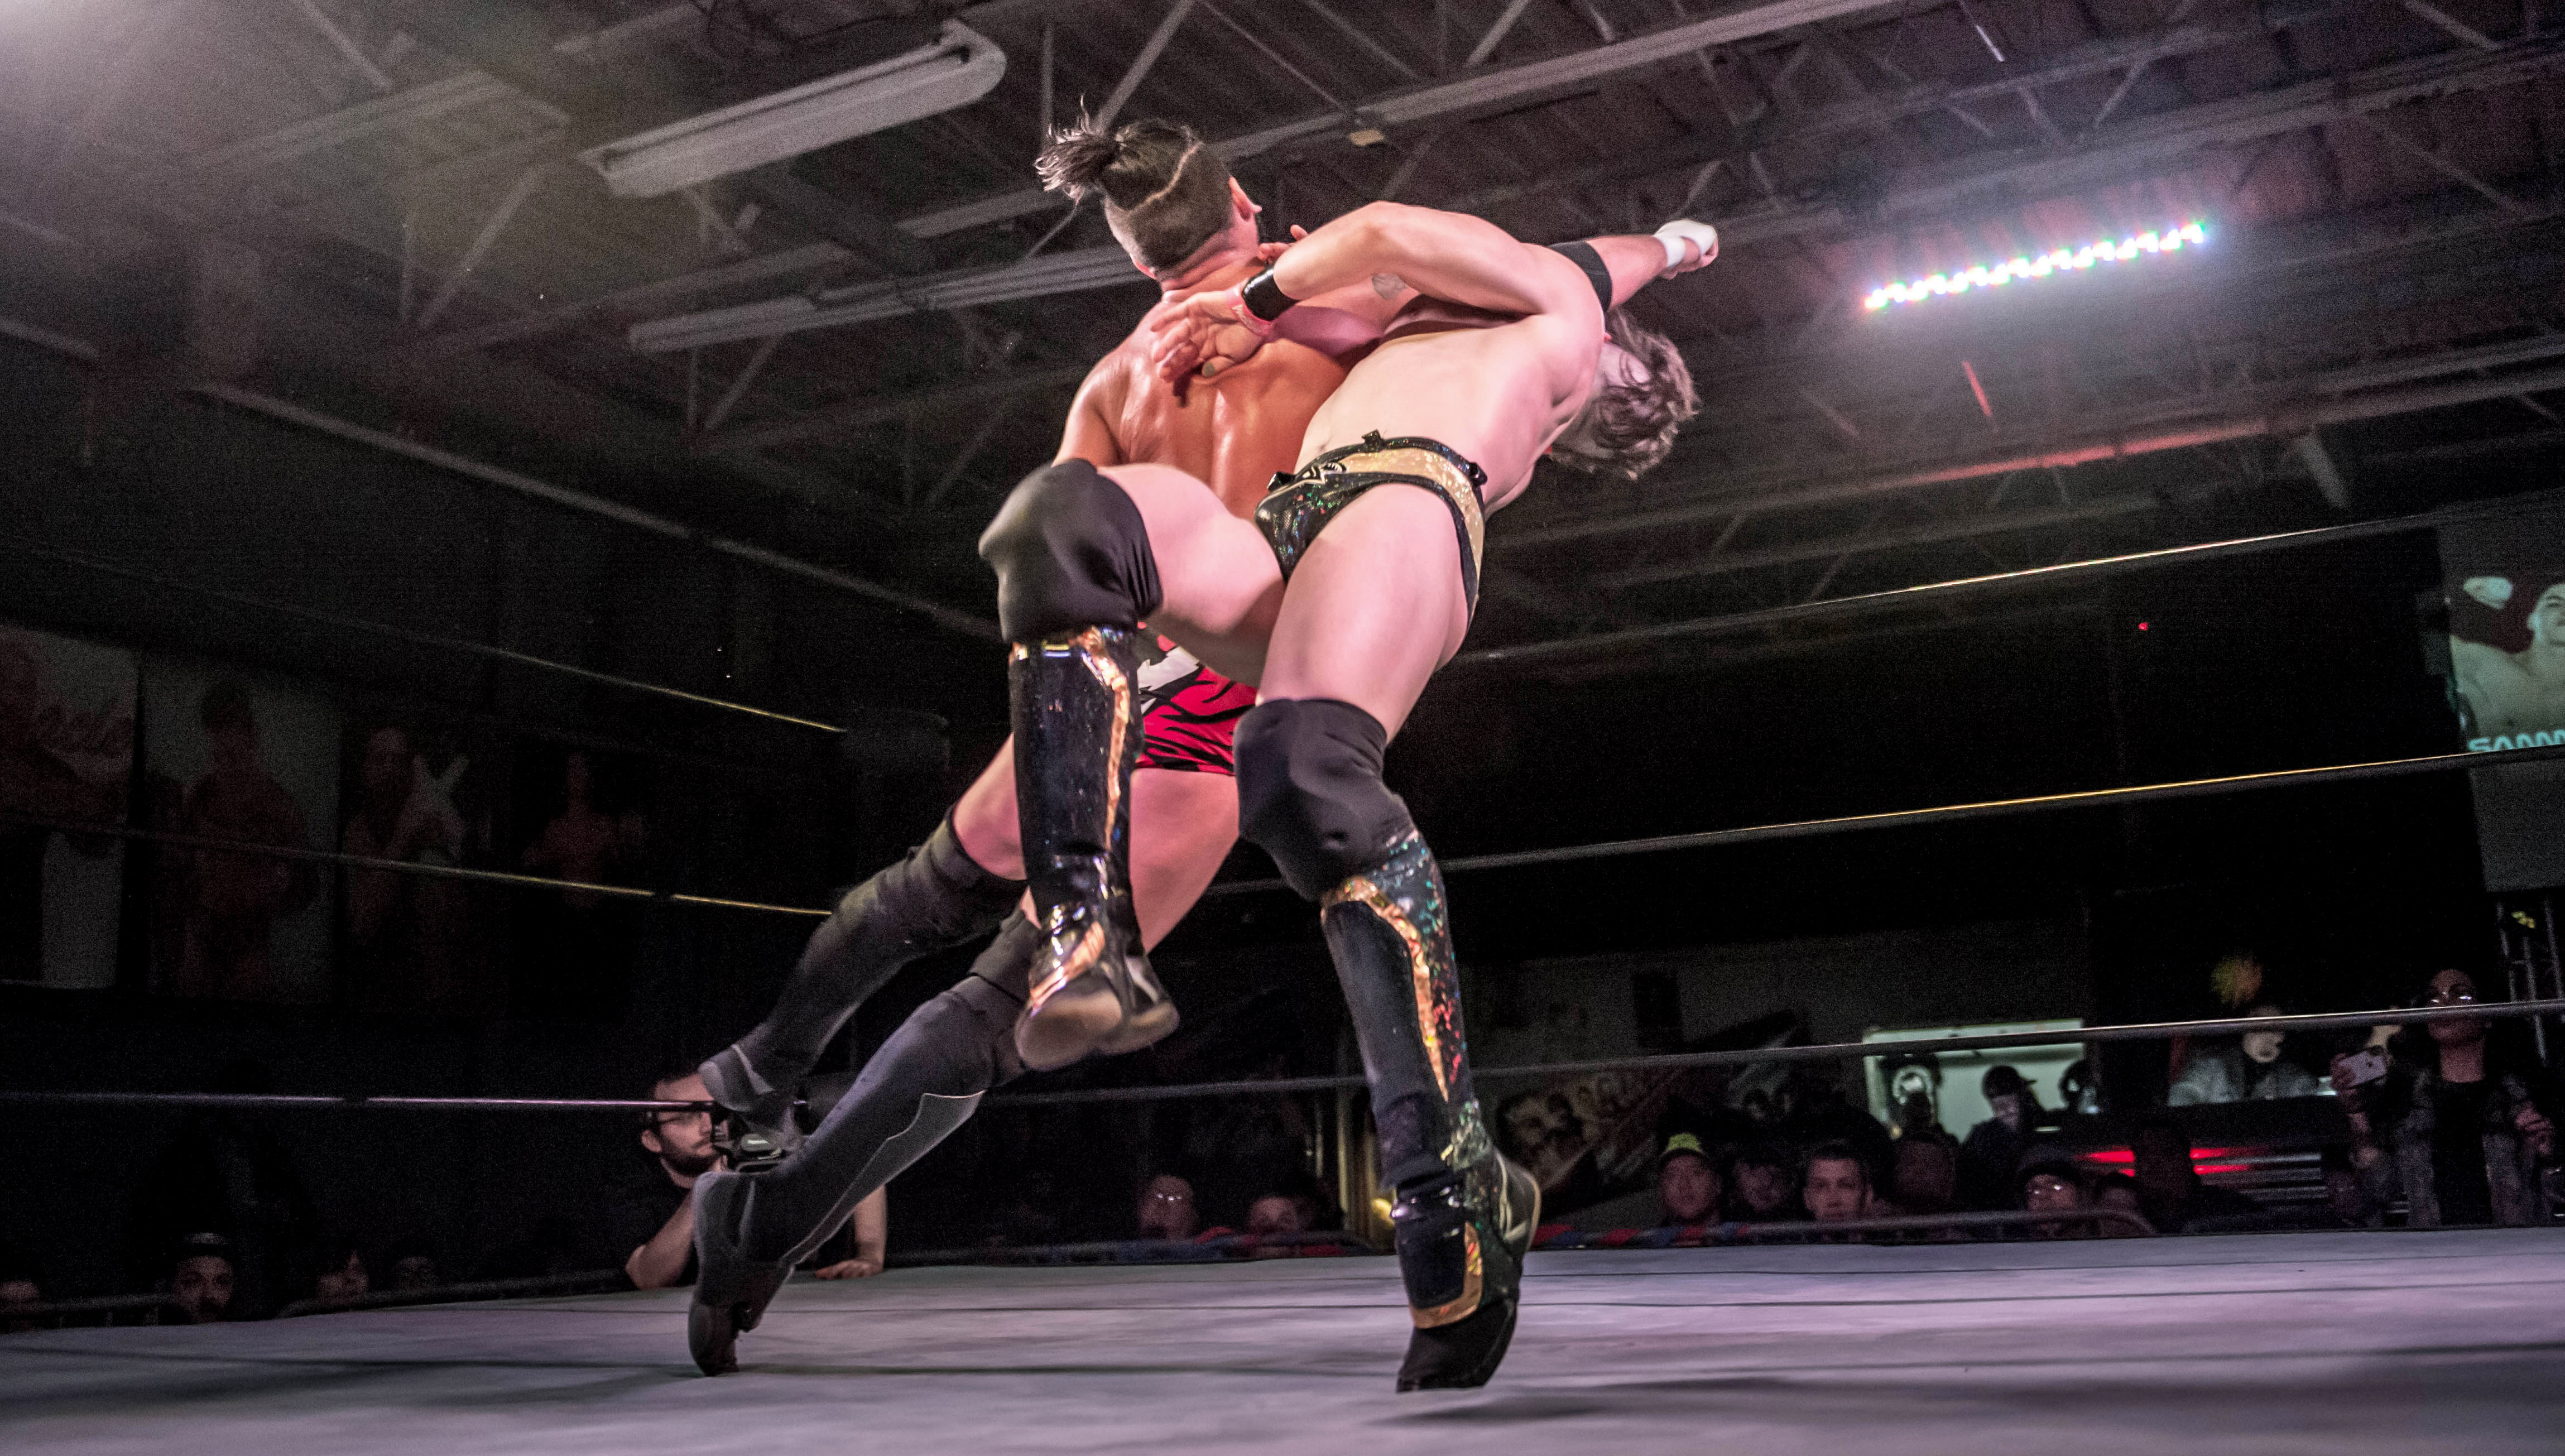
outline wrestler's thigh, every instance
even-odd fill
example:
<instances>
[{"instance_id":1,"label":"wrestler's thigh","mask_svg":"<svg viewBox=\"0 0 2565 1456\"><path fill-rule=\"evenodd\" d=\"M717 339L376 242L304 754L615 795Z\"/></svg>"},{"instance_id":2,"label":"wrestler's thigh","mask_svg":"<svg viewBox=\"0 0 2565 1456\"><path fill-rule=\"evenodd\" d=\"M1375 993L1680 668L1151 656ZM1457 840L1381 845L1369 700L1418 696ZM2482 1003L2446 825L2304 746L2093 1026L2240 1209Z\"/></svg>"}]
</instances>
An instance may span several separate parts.
<instances>
[{"instance_id":1,"label":"wrestler's thigh","mask_svg":"<svg viewBox=\"0 0 2565 1456\"><path fill-rule=\"evenodd\" d=\"M1181 921L1217 872L1238 838L1238 803L1235 780L1223 774L1144 768L1133 776L1130 862L1134 905L1145 944L1152 947Z\"/></svg>"},{"instance_id":2,"label":"wrestler's thigh","mask_svg":"<svg viewBox=\"0 0 2565 1456\"><path fill-rule=\"evenodd\" d=\"M1395 735L1436 668L1457 651L1470 620L1451 509L1440 496L1423 488L1386 484L1368 491L1343 510L1311 543L1292 574L1268 649L1261 699L1333 698L1363 708Z\"/></svg>"},{"instance_id":3,"label":"wrestler's thigh","mask_svg":"<svg viewBox=\"0 0 2565 1456\"><path fill-rule=\"evenodd\" d=\"M1207 486L1184 471L1156 465L1124 465L1103 471L1135 502L1146 526L1162 589L1163 603L1149 617L1150 627L1176 640L1217 671L1251 685L1260 679L1264 646L1282 597L1282 578L1268 542L1252 524L1230 514Z\"/></svg>"},{"instance_id":4,"label":"wrestler's thigh","mask_svg":"<svg viewBox=\"0 0 2565 1456\"><path fill-rule=\"evenodd\" d=\"M1020 824L1013 772L1014 760L1012 736L954 805L953 816L956 835L968 856L991 874L1004 878L1024 878Z\"/></svg>"}]
</instances>

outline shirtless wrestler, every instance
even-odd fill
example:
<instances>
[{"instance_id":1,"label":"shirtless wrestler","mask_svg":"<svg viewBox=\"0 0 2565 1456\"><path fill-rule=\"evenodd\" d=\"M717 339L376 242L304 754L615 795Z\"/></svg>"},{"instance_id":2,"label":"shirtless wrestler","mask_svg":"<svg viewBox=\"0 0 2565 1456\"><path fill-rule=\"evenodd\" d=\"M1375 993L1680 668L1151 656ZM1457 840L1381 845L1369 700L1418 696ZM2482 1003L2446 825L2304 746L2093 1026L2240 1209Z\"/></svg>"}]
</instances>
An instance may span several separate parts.
<instances>
[{"instance_id":1,"label":"shirtless wrestler","mask_svg":"<svg viewBox=\"0 0 2565 1456\"><path fill-rule=\"evenodd\" d=\"M734 1367L736 1333L753 1327L784 1275L865 1195L921 1156L975 1111L980 1093L1024 1071L1013 1039L1042 930L1011 911L1025 890L1012 751L1003 749L922 847L846 894L811 939L767 1020L700 1069L714 1099L794 1153L767 1172L708 1175L696 1195L700 1277L689 1344L707 1374ZM1312 328L1179 398L1157 383L1148 355L1155 336L1143 327L1094 366L1073 403L1057 459L1091 467L1150 462L1184 470L1207 509L1249 515L1273 472L1290 467L1309 416L1345 376L1337 353L1368 346L1392 305L1360 279L1341 299L1319 301ZM1057 849L1060 871L1100 884L1107 854L1126 893L1117 908L1154 943L1191 908L1238 835L1231 738L1254 693L1153 638L1129 665L1127 797L1080 842ZM1215 152L1184 127L1139 121L1109 132L1063 133L1037 163L1048 185L1102 202L1115 237L1166 294L1235 285L1260 267L1256 207ZM911 1015L804 1142L792 1105L819 1056L859 1003L911 960L982 936L1005 924L965 978ZM1144 969L1103 1012L1113 1036L1030 1059L1037 1067L1060 1066L1089 1050L1131 1051L1173 1031L1177 1014Z\"/></svg>"},{"instance_id":2,"label":"shirtless wrestler","mask_svg":"<svg viewBox=\"0 0 2565 1456\"><path fill-rule=\"evenodd\" d=\"M1170 372L1243 368L1294 303L1389 274L1418 291L1308 425L1297 472L1278 480L1249 523L1217 508L1195 480L1165 466L1059 462L1019 485L980 543L1000 579L1000 617L1016 648L1017 746L1033 896L1043 916L1107 926L1104 954L1062 967L1048 950L1035 975L1109 981L1134 933L1109 922L1116 887L1045 873L1048 827L1120 793L1110 727L1143 620L1261 694L1237 733L1242 832L1270 852L1292 887L1316 902L1362 1051L1403 1280L1415 1326L1399 1388L1478 1386L1492 1375L1513 1334L1522 1258L1537 1217L1537 1185L1494 1150L1472 1092L1443 889L1433 856L1381 775L1383 751L1434 671L1459 648L1475 607L1485 515L1518 496L1544 453L1581 468L1635 474L1660 460L1697 402L1679 354L1614 308L1653 277L1700 266L1715 243L1707 227L1672 225L1673 239L1608 238L1555 250L1525 245L1474 217L1377 203L1320 228L1237 289L1188 299L1160 315ZM1053 725L1028 731L1028 697Z\"/></svg>"},{"instance_id":3,"label":"shirtless wrestler","mask_svg":"<svg viewBox=\"0 0 2565 1456\"><path fill-rule=\"evenodd\" d=\"M2531 643L2520 652L2508 652L2484 643L2453 637L2451 643L2457 686L2472 715L2474 736L2485 739L2565 729L2565 581L2545 586L2526 613ZM2470 595L2496 608L2508 602L2512 585L2506 578L2472 579L2465 585Z\"/></svg>"}]
</instances>

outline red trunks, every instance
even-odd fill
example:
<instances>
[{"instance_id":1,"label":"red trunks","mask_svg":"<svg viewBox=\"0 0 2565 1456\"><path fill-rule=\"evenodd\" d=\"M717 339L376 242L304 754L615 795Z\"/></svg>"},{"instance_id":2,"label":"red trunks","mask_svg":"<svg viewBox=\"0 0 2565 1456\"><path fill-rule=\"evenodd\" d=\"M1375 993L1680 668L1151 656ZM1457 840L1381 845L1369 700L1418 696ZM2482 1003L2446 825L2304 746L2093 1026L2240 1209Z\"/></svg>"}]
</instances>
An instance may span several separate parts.
<instances>
[{"instance_id":1,"label":"red trunks","mask_svg":"<svg viewBox=\"0 0 2565 1456\"><path fill-rule=\"evenodd\" d=\"M1141 768L1235 775L1233 738L1238 722L1256 703L1256 691L1207 668L1189 653L1162 636L1145 646L1139 673L1144 738L1136 766Z\"/></svg>"}]
</instances>

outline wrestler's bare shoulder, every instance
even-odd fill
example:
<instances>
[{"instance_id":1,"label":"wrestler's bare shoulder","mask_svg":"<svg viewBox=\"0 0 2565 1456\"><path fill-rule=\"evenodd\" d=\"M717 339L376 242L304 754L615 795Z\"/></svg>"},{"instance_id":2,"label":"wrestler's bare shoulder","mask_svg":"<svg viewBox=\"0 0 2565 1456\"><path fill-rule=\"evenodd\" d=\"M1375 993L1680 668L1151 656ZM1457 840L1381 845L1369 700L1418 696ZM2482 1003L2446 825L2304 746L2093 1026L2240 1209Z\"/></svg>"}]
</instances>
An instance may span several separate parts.
<instances>
[{"instance_id":1,"label":"wrestler's bare shoulder","mask_svg":"<svg viewBox=\"0 0 2565 1456\"><path fill-rule=\"evenodd\" d=\"M2460 668L2478 671L2505 668L2518 671L2518 665L2509 654L2489 644L2452 635L2450 642L2453 663Z\"/></svg>"}]
</instances>

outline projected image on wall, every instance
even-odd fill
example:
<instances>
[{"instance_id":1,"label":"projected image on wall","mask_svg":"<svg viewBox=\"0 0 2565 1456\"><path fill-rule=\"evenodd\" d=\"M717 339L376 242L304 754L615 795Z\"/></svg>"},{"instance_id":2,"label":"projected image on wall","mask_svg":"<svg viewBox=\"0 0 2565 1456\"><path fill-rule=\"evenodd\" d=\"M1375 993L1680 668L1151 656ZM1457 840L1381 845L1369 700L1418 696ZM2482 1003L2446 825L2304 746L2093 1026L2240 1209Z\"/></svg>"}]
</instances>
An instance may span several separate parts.
<instances>
[{"instance_id":1,"label":"projected image on wall","mask_svg":"<svg viewBox=\"0 0 2565 1456\"><path fill-rule=\"evenodd\" d=\"M2442 541L2452 680L2467 749L2480 753L2565 744L2565 515L2548 513L2445 530Z\"/></svg>"}]
</instances>

